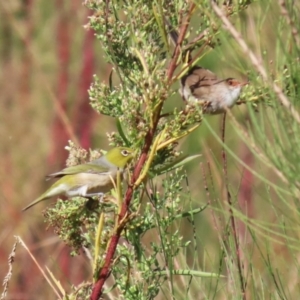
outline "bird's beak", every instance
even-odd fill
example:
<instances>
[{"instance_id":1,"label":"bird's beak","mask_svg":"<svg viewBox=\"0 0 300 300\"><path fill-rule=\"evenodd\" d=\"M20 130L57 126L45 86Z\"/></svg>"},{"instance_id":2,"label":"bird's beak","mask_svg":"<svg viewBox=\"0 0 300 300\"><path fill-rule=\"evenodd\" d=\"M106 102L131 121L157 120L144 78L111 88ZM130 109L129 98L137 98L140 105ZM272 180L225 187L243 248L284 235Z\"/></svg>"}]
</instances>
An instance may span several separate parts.
<instances>
[{"instance_id":1,"label":"bird's beak","mask_svg":"<svg viewBox=\"0 0 300 300\"><path fill-rule=\"evenodd\" d=\"M134 149L136 150L132 153L132 157L135 158L136 158L139 153L139 149Z\"/></svg>"},{"instance_id":2,"label":"bird's beak","mask_svg":"<svg viewBox=\"0 0 300 300\"><path fill-rule=\"evenodd\" d=\"M244 86L249 84L249 80L245 82L241 82L240 85L240 86Z\"/></svg>"}]
</instances>

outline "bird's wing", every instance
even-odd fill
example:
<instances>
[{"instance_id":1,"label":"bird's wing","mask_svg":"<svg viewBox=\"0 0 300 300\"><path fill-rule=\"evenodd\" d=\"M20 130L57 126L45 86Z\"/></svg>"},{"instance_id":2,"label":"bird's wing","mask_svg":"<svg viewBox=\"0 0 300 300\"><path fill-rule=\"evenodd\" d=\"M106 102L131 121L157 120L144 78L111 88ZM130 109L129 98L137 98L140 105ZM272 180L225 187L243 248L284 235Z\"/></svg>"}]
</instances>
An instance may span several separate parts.
<instances>
[{"instance_id":1,"label":"bird's wing","mask_svg":"<svg viewBox=\"0 0 300 300\"><path fill-rule=\"evenodd\" d=\"M188 85L192 88L194 89L199 88L203 86L209 86L213 85L220 80L219 79L214 73L209 70L202 68L196 68L198 69L194 69L189 77L190 77L190 82L188 82Z\"/></svg>"},{"instance_id":2,"label":"bird's wing","mask_svg":"<svg viewBox=\"0 0 300 300\"><path fill-rule=\"evenodd\" d=\"M192 95L197 99L207 100L207 95L209 95L211 91L211 86L212 86L220 81L218 77L212 72L208 70L201 67L196 66L191 69L189 73L186 77L185 79L184 86L187 87L191 94Z\"/></svg>"},{"instance_id":3,"label":"bird's wing","mask_svg":"<svg viewBox=\"0 0 300 300\"><path fill-rule=\"evenodd\" d=\"M101 166L102 165L88 164L83 164L81 165L73 166L66 168L61 171L51 174L46 177L46 179L55 178L61 177L67 175L72 175L80 173L87 173L94 174L105 173L109 172L109 168Z\"/></svg>"}]
</instances>

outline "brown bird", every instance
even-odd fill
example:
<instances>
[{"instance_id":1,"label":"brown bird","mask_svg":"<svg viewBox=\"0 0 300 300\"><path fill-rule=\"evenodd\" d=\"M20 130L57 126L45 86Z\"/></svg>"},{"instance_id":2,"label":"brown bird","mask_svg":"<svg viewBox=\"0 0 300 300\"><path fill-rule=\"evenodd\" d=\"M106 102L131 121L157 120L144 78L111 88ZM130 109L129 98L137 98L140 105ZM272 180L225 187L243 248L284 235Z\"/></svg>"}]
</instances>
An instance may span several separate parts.
<instances>
[{"instance_id":1,"label":"brown bird","mask_svg":"<svg viewBox=\"0 0 300 300\"><path fill-rule=\"evenodd\" d=\"M242 87L249 82L241 82L233 78L220 79L211 71L198 66L195 66L190 69L186 75L181 78L181 87L179 91L184 100L189 103L198 103L202 105L203 112L209 114L217 114L222 113L234 105L239 97ZM175 46L177 45L178 37L178 32L173 27L167 18L164 19L170 37ZM192 59L190 51L189 53L188 62L191 63Z\"/></svg>"},{"instance_id":2,"label":"brown bird","mask_svg":"<svg viewBox=\"0 0 300 300\"><path fill-rule=\"evenodd\" d=\"M233 78L219 79L213 72L198 66L193 66L186 75L181 78L181 84L180 93L186 102L202 104L204 113L211 114L217 114L225 112L227 108L231 108L238 99L243 86L249 82L241 82Z\"/></svg>"}]
</instances>

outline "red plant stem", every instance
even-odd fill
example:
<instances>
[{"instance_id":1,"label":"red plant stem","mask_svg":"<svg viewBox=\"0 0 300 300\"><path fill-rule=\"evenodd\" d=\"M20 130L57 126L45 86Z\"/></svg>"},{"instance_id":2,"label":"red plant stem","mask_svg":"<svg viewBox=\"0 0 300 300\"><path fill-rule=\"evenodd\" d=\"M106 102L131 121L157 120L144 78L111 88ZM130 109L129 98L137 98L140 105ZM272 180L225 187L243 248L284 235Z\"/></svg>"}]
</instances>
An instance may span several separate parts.
<instances>
[{"instance_id":1,"label":"red plant stem","mask_svg":"<svg viewBox=\"0 0 300 300\"><path fill-rule=\"evenodd\" d=\"M57 0L56 3L56 8L58 13L57 28L57 53L59 64L59 68L57 94L57 99L62 109L62 110L66 111L67 95L69 83L69 76L68 69L70 58L70 51L71 45L69 27L69 21L66 5L63 1ZM62 120L58 114L54 119L52 129L52 152L50 153L49 160L50 165L56 164L59 166L63 166L67 157L68 153L64 148L67 142L70 137Z\"/></svg>"},{"instance_id":2,"label":"red plant stem","mask_svg":"<svg viewBox=\"0 0 300 300\"><path fill-rule=\"evenodd\" d=\"M104 284L110 273L111 266L120 237L125 225L124 220L128 211L129 206L131 201L134 190L134 185L140 174L145 163L152 143L154 138L161 111L163 105L162 101L161 104L157 111L155 119L153 122L153 126L147 133L145 137L145 143L138 161L134 169L133 174L131 178L131 182L126 192L121 211L118 217L118 225L116 231L110 239L108 248L103 266L100 271L97 282L94 285L90 299L93 300L97 300L101 297L102 293L102 289ZM186 34L192 12L196 4L191 4L188 16L184 23L181 26L177 45L176 46L170 63L167 72L167 80L169 84L172 82L172 77L175 70L177 66L176 62L180 53L180 46Z\"/></svg>"},{"instance_id":3,"label":"red plant stem","mask_svg":"<svg viewBox=\"0 0 300 300\"><path fill-rule=\"evenodd\" d=\"M121 225L122 221L125 217L128 211L129 206L131 201L134 189L134 184L138 178L146 161L149 150L153 140L158 121L158 117L153 129L148 132L145 138L145 144L142 151L141 155L137 163L135 168L131 179L131 183L128 188L126 192L124 201L122 206L121 211L118 217L118 223L119 225L115 233L111 238L105 259L104 265L101 269L98 280L95 284L91 296L90 300L98 300L102 293L102 288L104 284L110 273L110 269L111 263L115 253L118 242L124 227L124 225Z\"/></svg>"},{"instance_id":4,"label":"red plant stem","mask_svg":"<svg viewBox=\"0 0 300 300\"><path fill-rule=\"evenodd\" d=\"M30 53L29 46L32 42L33 30L33 20L32 16L33 0L25 0L23 4L23 11L24 17L26 21L26 31L24 35L25 43L22 61L22 65L21 72L22 72L21 79L22 77L21 86L21 95L20 100L22 101L23 109L27 108L26 106L30 97L30 83L32 71L32 59Z\"/></svg>"},{"instance_id":5,"label":"red plant stem","mask_svg":"<svg viewBox=\"0 0 300 300\"><path fill-rule=\"evenodd\" d=\"M30 46L33 42L34 30L34 26L35 18L33 18L33 15L35 4L33 0L25 0L22 4L22 12L24 20L24 24L23 28L25 29L24 34L24 44L22 61L21 70L21 80L19 101L25 116L25 114L30 112L28 112L30 101L32 97L31 83L33 71L33 66L32 57L30 53ZM21 284L18 292L22 292L24 296L28 291L26 287L30 287L32 282L36 282L38 275L35 271L31 270L26 270L30 272L31 276L24 276L23 284ZM27 130L31 130L26 126L28 126L27 122L23 125L27 127ZM6 158L4 161L6 163L10 161ZM5 184L6 187L10 185ZM13 199L12 197L7 199ZM5 42L3 43L7 46Z\"/></svg>"},{"instance_id":6,"label":"red plant stem","mask_svg":"<svg viewBox=\"0 0 300 300\"><path fill-rule=\"evenodd\" d=\"M83 59L80 80L78 87L78 97L77 101L76 109L74 113L73 122L75 130L76 135L79 139L81 147L86 149L90 148L91 144L92 128L96 115L95 111L91 107L89 103L89 99L87 91L89 88L92 81L93 73L94 73L95 59L93 46L94 36L94 31L90 29L85 34L85 38L83 44ZM89 15L87 14L86 20Z\"/></svg>"},{"instance_id":7,"label":"red plant stem","mask_svg":"<svg viewBox=\"0 0 300 300\"><path fill-rule=\"evenodd\" d=\"M252 218L255 216L253 198L253 188L255 183L254 180L254 176L252 172L245 168L243 174L239 195L239 204L242 210L247 217ZM254 161L253 155L251 151L247 147L244 143L240 150L241 155L242 159L249 167L253 167ZM239 228L241 233L243 234L243 239L247 238L246 237L247 227L243 222L240 222Z\"/></svg>"},{"instance_id":8,"label":"red plant stem","mask_svg":"<svg viewBox=\"0 0 300 300\"><path fill-rule=\"evenodd\" d=\"M57 36L57 56L59 63L58 85L57 90L57 98L59 103L65 112L67 109L67 103L69 80L68 65L69 67L71 43L69 27L68 8L63 1L56 0L57 22L56 32ZM59 115L56 115L53 122L52 133L52 151L49 157L49 161L51 165L57 164L60 167L64 165L68 154L64 148L67 142L70 137L62 120ZM59 265L65 278L70 278L70 256L65 247L59 257Z\"/></svg>"},{"instance_id":9,"label":"red plant stem","mask_svg":"<svg viewBox=\"0 0 300 300\"><path fill-rule=\"evenodd\" d=\"M180 29L178 37L177 44L176 44L172 59L168 69L167 76L168 81L170 81L177 66L177 61L181 50L181 46L184 39L186 35L187 30L190 23L190 18L191 20L192 13L195 7L195 5L193 2L190 7L188 15L186 19L183 23Z\"/></svg>"}]
</instances>

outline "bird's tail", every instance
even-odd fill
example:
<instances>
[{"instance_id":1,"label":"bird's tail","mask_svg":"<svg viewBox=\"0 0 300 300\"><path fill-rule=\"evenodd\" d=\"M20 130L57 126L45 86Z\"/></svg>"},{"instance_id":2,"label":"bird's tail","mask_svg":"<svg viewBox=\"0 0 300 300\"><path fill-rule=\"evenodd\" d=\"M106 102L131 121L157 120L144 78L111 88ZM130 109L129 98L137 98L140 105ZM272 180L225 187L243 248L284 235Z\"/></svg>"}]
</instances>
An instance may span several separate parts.
<instances>
[{"instance_id":1,"label":"bird's tail","mask_svg":"<svg viewBox=\"0 0 300 300\"><path fill-rule=\"evenodd\" d=\"M176 29L172 26L169 20L165 17L164 18L165 24L167 25L168 33L171 38L172 41L175 46L176 46L178 39L178 33Z\"/></svg>"},{"instance_id":2,"label":"bird's tail","mask_svg":"<svg viewBox=\"0 0 300 300\"><path fill-rule=\"evenodd\" d=\"M36 204L42 201L47 200L53 196L50 196L45 193L43 194L38 198L32 202L24 208L21 210L24 211L30 208Z\"/></svg>"}]
</instances>

